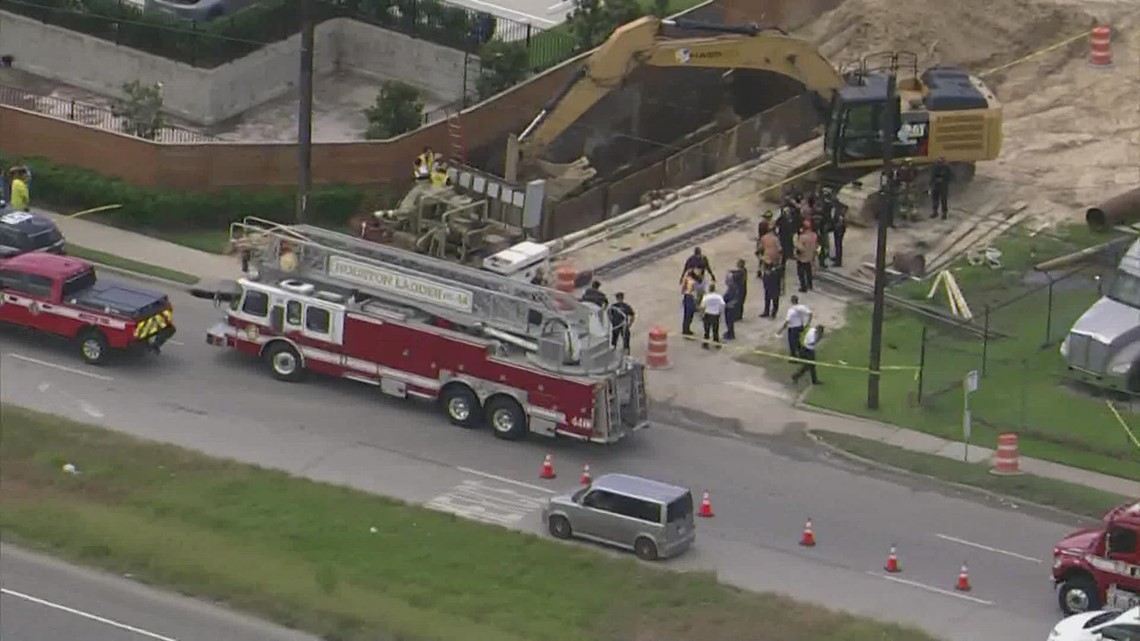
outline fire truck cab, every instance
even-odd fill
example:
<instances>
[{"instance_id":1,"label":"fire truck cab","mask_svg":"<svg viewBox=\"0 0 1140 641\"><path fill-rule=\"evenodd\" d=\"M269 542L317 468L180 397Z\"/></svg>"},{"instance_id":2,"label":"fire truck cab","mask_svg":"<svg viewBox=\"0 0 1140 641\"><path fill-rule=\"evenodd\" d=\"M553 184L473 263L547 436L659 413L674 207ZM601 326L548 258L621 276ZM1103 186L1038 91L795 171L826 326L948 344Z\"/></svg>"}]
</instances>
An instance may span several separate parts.
<instances>
[{"instance_id":1,"label":"fire truck cab","mask_svg":"<svg viewBox=\"0 0 1140 641\"><path fill-rule=\"evenodd\" d=\"M389 396L435 400L451 423L467 429L489 424L495 436L513 441L533 433L609 444L648 426L644 366L613 347L607 314L568 295L509 275L476 269L307 225L284 226L251 218L232 227L235 236L246 239L250 259L247 277L239 280L224 321L207 331L207 343L262 358L272 375L283 381L300 381L306 371L372 384Z\"/></svg>"},{"instance_id":2,"label":"fire truck cab","mask_svg":"<svg viewBox=\"0 0 1140 641\"><path fill-rule=\"evenodd\" d=\"M98 280L93 265L72 257L35 252L0 261L0 322L24 327L74 340L81 357L90 364L103 364L113 350L137 348L155 352L175 333L170 302L165 294L116 282Z\"/></svg>"},{"instance_id":3,"label":"fire truck cab","mask_svg":"<svg viewBox=\"0 0 1140 641\"><path fill-rule=\"evenodd\" d=\"M1053 579L1057 587L1060 609L1068 615L1106 608L1123 610L1140 605L1140 501L1118 506L1106 514L1100 526L1079 530L1069 535L1056 545L1053 552Z\"/></svg>"}]
</instances>

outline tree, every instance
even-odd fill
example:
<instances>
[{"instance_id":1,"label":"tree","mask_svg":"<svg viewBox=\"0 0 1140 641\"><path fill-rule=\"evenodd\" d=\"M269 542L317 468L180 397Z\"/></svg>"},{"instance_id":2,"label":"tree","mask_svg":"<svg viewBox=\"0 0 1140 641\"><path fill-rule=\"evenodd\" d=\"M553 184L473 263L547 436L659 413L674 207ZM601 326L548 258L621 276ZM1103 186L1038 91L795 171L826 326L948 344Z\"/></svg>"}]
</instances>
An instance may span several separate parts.
<instances>
[{"instance_id":1,"label":"tree","mask_svg":"<svg viewBox=\"0 0 1140 641\"><path fill-rule=\"evenodd\" d=\"M646 12L637 0L573 0L574 9L569 14L567 20L577 45L581 50L590 49L599 45L619 26L643 16Z\"/></svg>"},{"instance_id":2,"label":"tree","mask_svg":"<svg viewBox=\"0 0 1140 641\"><path fill-rule=\"evenodd\" d=\"M654 3L653 15L654 15L660 18L664 18L668 17L670 2L670 0L655 0Z\"/></svg>"},{"instance_id":3,"label":"tree","mask_svg":"<svg viewBox=\"0 0 1140 641\"><path fill-rule=\"evenodd\" d=\"M529 74L529 54L525 45L519 42L491 41L481 47L479 53L481 64L481 70L476 82L476 89L479 100L483 100L523 81Z\"/></svg>"},{"instance_id":4,"label":"tree","mask_svg":"<svg viewBox=\"0 0 1140 641\"><path fill-rule=\"evenodd\" d=\"M163 107L163 87L161 83L149 85L136 80L121 86L126 97L112 106L113 115L122 119L125 133L150 140L156 139L166 123Z\"/></svg>"},{"instance_id":5,"label":"tree","mask_svg":"<svg viewBox=\"0 0 1140 641\"><path fill-rule=\"evenodd\" d=\"M383 83L374 105L363 110L369 124L365 134L366 139L387 139L416 129L421 126L425 107L420 90L403 82L389 81Z\"/></svg>"}]
</instances>

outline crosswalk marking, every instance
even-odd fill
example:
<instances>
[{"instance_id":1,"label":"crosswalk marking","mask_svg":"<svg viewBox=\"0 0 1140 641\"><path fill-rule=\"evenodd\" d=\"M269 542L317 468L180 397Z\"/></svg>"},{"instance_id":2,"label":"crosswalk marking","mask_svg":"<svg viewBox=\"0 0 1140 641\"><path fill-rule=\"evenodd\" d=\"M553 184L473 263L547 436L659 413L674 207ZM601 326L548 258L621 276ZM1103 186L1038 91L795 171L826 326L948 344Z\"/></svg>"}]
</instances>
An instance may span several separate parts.
<instances>
[{"instance_id":1,"label":"crosswalk marking","mask_svg":"<svg viewBox=\"0 0 1140 641\"><path fill-rule=\"evenodd\" d=\"M509 488L499 486L483 481L465 480L458 486L426 503L426 507L477 521L509 527L518 524L524 517L541 508L546 503L544 498Z\"/></svg>"}]
</instances>

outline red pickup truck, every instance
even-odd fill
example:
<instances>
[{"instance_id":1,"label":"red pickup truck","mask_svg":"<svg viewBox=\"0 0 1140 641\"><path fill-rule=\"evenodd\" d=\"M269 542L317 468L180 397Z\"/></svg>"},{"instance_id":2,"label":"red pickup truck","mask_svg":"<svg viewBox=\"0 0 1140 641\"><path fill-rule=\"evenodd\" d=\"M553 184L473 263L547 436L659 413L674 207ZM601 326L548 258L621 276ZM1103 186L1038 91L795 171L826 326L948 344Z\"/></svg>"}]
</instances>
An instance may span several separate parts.
<instances>
[{"instance_id":1,"label":"red pickup truck","mask_svg":"<svg viewBox=\"0 0 1140 641\"><path fill-rule=\"evenodd\" d=\"M71 257L42 253L28 253L9 259L0 259L0 322L40 331L74 340L81 357L90 364L104 364L112 350L139 349L156 353L175 332L170 301L165 294L120 283L97 280L94 267L88 262Z\"/></svg>"}]
</instances>

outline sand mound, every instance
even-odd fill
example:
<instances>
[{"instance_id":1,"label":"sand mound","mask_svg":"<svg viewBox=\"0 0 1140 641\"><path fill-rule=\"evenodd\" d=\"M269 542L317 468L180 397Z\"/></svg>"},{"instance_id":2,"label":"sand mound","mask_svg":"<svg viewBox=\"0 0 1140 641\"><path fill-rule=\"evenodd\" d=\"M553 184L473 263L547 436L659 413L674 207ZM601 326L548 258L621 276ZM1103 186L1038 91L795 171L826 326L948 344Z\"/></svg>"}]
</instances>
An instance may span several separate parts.
<instances>
[{"instance_id":1,"label":"sand mound","mask_svg":"<svg viewBox=\"0 0 1140 641\"><path fill-rule=\"evenodd\" d=\"M920 68L940 63L951 64L979 71L1009 62L1088 28L1092 20L1091 15L1073 8L1062 7L1045 0L847 0L843 4L807 25L799 34L819 44L822 52L837 66L869 54L886 51L910 51L919 55Z\"/></svg>"}]
</instances>

